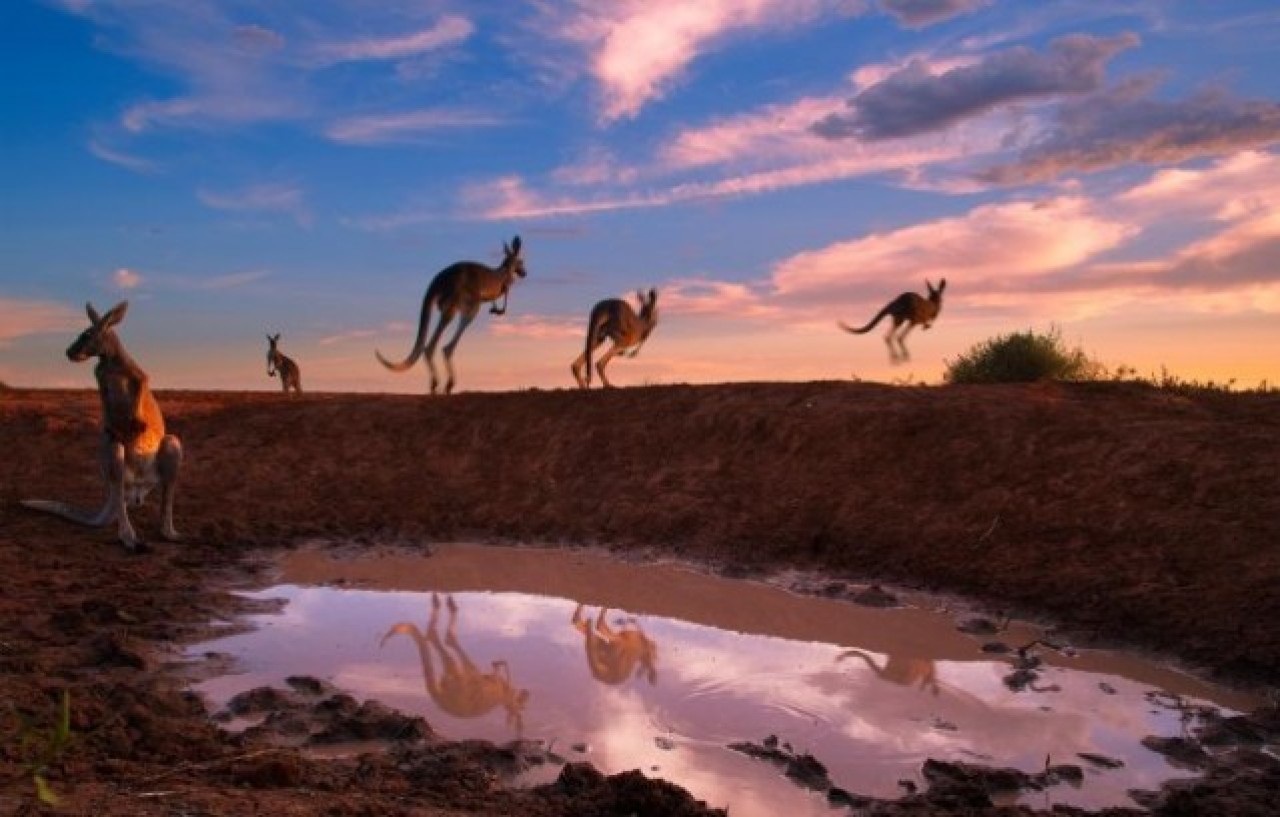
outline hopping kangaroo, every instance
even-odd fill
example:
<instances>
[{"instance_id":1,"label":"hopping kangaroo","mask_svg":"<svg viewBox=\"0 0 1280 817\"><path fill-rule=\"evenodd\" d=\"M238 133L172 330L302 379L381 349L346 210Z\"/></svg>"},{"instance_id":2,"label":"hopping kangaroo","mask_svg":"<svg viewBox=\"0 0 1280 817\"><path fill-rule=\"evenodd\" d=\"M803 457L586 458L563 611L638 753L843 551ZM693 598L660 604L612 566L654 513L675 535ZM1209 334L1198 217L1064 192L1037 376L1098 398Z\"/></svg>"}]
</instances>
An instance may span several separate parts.
<instances>
[{"instance_id":1,"label":"hopping kangaroo","mask_svg":"<svg viewBox=\"0 0 1280 817\"><path fill-rule=\"evenodd\" d=\"M383 646L393 635L406 634L417 644L426 689L432 700L445 712L457 718L474 718L483 716L500 705L505 709L507 725L514 728L517 735L522 734L523 722L522 713L529 697L528 690L515 688L511 680L509 667L506 661L492 661L490 672L481 672L472 661L457 639L455 630L458 608L452 596L447 597L449 616L445 638L442 644L438 631L438 623L440 602L438 594L432 594L432 609L425 634L413 623L400 623L393 626L381 640ZM437 676L432 656L433 648L442 663L442 672Z\"/></svg>"},{"instance_id":2,"label":"hopping kangaroo","mask_svg":"<svg viewBox=\"0 0 1280 817\"><path fill-rule=\"evenodd\" d=\"M868 332L887 316L892 318L893 324L885 337L892 363L909 360L909 354L904 342L908 333L918 324L928 329L941 311L943 292L947 284L944 277L935 289L926 278L925 282L928 292L927 298L912 292L903 293L887 304L871 321L861 328L853 328L842 322L837 323L843 330L856 334L863 334ZM905 323L906 327L899 333L898 329Z\"/></svg>"},{"instance_id":3,"label":"hopping kangaroo","mask_svg":"<svg viewBox=\"0 0 1280 817\"><path fill-rule=\"evenodd\" d=\"M123 320L128 304L122 301L101 317L90 303L85 306L91 324L67 349L67 358L80 363L91 357L100 358L94 371L102 407L102 427L99 462L108 493L105 503L97 513L76 508L62 502L46 500L23 500L24 507L54 514L81 524L101 527L117 521L119 539L130 550L137 549L141 543L128 517L128 505L139 506L149 491L158 484L162 491L162 514L161 535L169 541L179 538L173 523L174 494L183 453L179 437L166 434L163 417L149 386L149 377L127 353L113 328Z\"/></svg>"},{"instance_id":4,"label":"hopping kangaroo","mask_svg":"<svg viewBox=\"0 0 1280 817\"><path fill-rule=\"evenodd\" d=\"M611 685L621 684L633 676L639 677L642 673L651 686L657 682L657 644L646 635L637 622L630 620L619 630L612 629L606 621L607 608L601 608L593 624L588 616L583 616L584 606L579 603L573 615L572 624L583 635L589 669L593 677L600 682Z\"/></svg>"},{"instance_id":5,"label":"hopping kangaroo","mask_svg":"<svg viewBox=\"0 0 1280 817\"><path fill-rule=\"evenodd\" d=\"M584 352L570 365L573 376L581 388L589 388L592 375L592 353L608 339L614 343L595 366L605 387L612 387L605 373L605 368L614 355L621 351L631 357L635 357L658 323L657 290L651 288L647 296L642 290L636 293L640 306L638 315L629 303L621 299L609 299L601 301L592 308L589 319Z\"/></svg>"},{"instance_id":6,"label":"hopping kangaroo","mask_svg":"<svg viewBox=\"0 0 1280 817\"><path fill-rule=\"evenodd\" d=\"M922 690L928 689L934 695L938 695L940 689L935 662L925 658L906 658L892 654L888 655L883 666L877 665L871 656L861 650L851 649L839 655L836 661L842 661L848 658L860 658L877 678L907 687L914 686Z\"/></svg>"},{"instance_id":7,"label":"hopping kangaroo","mask_svg":"<svg viewBox=\"0 0 1280 817\"><path fill-rule=\"evenodd\" d=\"M410 368L424 352L431 379L431 393L436 394L438 387L438 377L433 358L437 344L446 326L457 316L459 322L452 339L442 348L448 375L445 390L446 395L452 391L455 379L452 357L461 336L476 317L482 303L495 302L490 309L491 314L500 315L506 311L510 288L516 278L526 276L520 236L516 236L510 245L503 244L504 259L496 269L474 261L457 262L440 271L432 280L424 296L416 340L410 355L398 364L389 361L376 351L377 359L390 371L403 372ZM427 339L430 317L433 310L439 310L440 318L432 334ZM502 306L498 308L496 301L502 297Z\"/></svg>"},{"instance_id":8,"label":"hopping kangaroo","mask_svg":"<svg viewBox=\"0 0 1280 817\"><path fill-rule=\"evenodd\" d=\"M275 377L279 373L282 389L287 394L292 388L297 395L302 393L300 382L300 370L296 362L279 351L277 345L281 335L278 333L274 335L267 335L269 346L267 354L267 373L269 377Z\"/></svg>"}]
</instances>

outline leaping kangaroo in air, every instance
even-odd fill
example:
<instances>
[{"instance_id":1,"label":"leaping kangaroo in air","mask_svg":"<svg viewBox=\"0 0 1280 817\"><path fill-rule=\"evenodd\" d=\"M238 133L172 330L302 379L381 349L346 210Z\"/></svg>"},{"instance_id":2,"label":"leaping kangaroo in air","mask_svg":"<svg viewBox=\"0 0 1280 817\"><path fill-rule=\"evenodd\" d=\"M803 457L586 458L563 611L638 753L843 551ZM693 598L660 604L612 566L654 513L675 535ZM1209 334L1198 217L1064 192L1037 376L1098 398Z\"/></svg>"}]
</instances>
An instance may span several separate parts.
<instances>
[{"instance_id":1,"label":"leaping kangaroo in air","mask_svg":"<svg viewBox=\"0 0 1280 817\"><path fill-rule=\"evenodd\" d=\"M140 506L149 491L158 484L162 491L162 514L161 535L168 541L180 538L173 524L174 495L183 452L179 437L165 433L164 419L149 386L149 377L127 353L113 328L123 321L128 305L126 300L100 316L90 303L85 306L91 325L66 349L67 358L78 363L93 357L100 358L94 370L102 408L102 429L98 460L108 491L106 502L97 513L52 500L23 500L21 504L30 509L51 513L80 524L99 527L117 521L119 540L131 551L142 545L129 519L128 506Z\"/></svg>"},{"instance_id":2,"label":"leaping kangaroo in air","mask_svg":"<svg viewBox=\"0 0 1280 817\"><path fill-rule=\"evenodd\" d=\"M592 353L607 340L612 340L613 344L595 366L604 387L612 387L605 373L605 368L614 355L621 351L629 357L635 357L658 323L657 289L650 289L647 296L642 290L636 293L640 306L638 315L629 303L621 299L609 299L598 302L590 312L584 352L571 364L571 370L580 388L589 388L592 375Z\"/></svg>"},{"instance_id":3,"label":"leaping kangaroo in air","mask_svg":"<svg viewBox=\"0 0 1280 817\"><path fill-rule=\"evenodd\" d=\"M278 332L275 336L268 334L269 348L267 354L267 373L269 377L275 377L278 371L283 392L287 394L292 388L297 395L302 393L300 382L300 370L296 362L279 351L277 345L281 336Z\"/></svg>"},{"instance_id":4,"label":"leaping kangaroo in air","mask_svg":"<svg viewBox=\"0 0 1280 817\"><path fill-rule=\"evenodd\" d=\"M904 342L907 335L917 324L928 330L941 311L943 292L947 284L944 277L935 289L929 281L925 281L928 292L927 298L912 292L905 292L888 303L871 321L861 328L853 328L842 322L838 322L839 327L853 334L863 334L868 332L887 316L892 318L893 324L885 336L885 342L888 347L891 361L895 363L909 360L909 354ZM905 323L906 327L899 333L898 329Z\"/></svg>"},{"instance_id":5,"label":"leaping kangaroo in air","mask_svg":"<svg viewBox=\"0 0 1280 817\"><path fill-rule=\"evenodd\" d=\"M431 379L431 394L437 393L438 377L433 358L437 344L445 328L456 316L460 320L452 339L442 348L448 375L444 393L451 393L455 380L452 356L461 336L476 317L482 303L495 302L490 309L490 314L501 315L506 311L510 288L517 277L523 278L527 274L521 253L522 241L517 235L509 246L503 242L504 259L496 269L475 261L457 262L440 271L432 280L424 296L417 336L413 349L406 359L398 363L389 361L376 351L377 359L390 371L403 372L410 368L424 352ZM428 340L427 336L430 318L433 309L440 311L440 319ZM496 301L502 297L502 306L498 308Z\"/></svg>"}]
</instances>

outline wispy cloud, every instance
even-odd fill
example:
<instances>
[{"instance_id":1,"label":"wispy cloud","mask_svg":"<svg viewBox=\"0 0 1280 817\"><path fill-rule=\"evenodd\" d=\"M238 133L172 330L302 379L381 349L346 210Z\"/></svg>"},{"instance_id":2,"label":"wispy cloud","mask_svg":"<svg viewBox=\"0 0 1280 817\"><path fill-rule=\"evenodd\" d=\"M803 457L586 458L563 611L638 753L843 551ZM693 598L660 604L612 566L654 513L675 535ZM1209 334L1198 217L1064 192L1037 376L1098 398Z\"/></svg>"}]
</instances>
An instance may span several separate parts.
<instances>
[{"instance_id":1,"label":"wispy cloud","mask_svg":"<svg viewBox=\"0 0 1280 817\"><path fill-rule=\"evenodd\" d=\"M150 174L158 171L159 167L155 162L111 149L95 139L88 142L87 148L92 155L107 162L138 173Z\"/></svg>"},{"instance_id":2,"label":"wispy cloud","mask_svg":"<svg viewBox=\"0 0 1280 817\"><path fill-rule=\"evenodd\" d=\"M411 141L429 132L437 131L500 126L508 123L506 119L494 114L470 110L437 108L348 118L333 123L325 131L327 137L335 142L367 145Z\"/></svg>"},{"instance_id":3,"label":"wispy cloud","mask_svg":"<svg viewBox=\"0 0 1280 817\"><path fill-rule=\"evenodd\" d=\"M194 288L209 291L232 289L260 281L269 276L270 272L266 270L247 270L245 271L196 278L186 277L178 280Z\"/></svg>"},{"instance_id":4,"label":"wispy cloud","mask_svg":"<svg viewBox=\"0 0 1280 817\"><path fill-rule=\"evenodd\" d=\"M237 191L217 192L201 189L197 190L197 198L207 206L216 209L234 212L276 213L289 215L302 226L308 226L312 220L302 191L297 185L272 183L255 185Z\"/></svg>"},{"instance_id":5,"label":"wispy cloud","mask_svg":"<svg viewBox=\"0 0 1280 817\"><path fill-rule=\"evenodd\" d=\"M87 322L82 311L58 302L4 297L0 295L0 348L16 339L28 336L83 329Z\"/></svg>"},{"instance_id":6,"label":"wispy cloud","mask_svg":"<svg viewBox=\"0 0 1280 817\"><path fill-rule=\"evenodd\" d=\"M588 192L546 192L533 188L520 176L510 176L470 184L461 192L463 217L487 220L533 219L623 210L661 207L675 204L763 194L774 191L891 171L898 171L955 159L965 154L966 149L988 138L974 133L971 137L946 140L902 140L885 149L857 145L834 154L829 151L812 159L779 163L775 158L775 167L726 175L715 179L672 183L666 186L641 191L619 190ZM405 217L381 217L376 224L384 228L413 223Z\"/></svg>"},{"instance_id":7,"label":"wispy cloud","mask_svg":"<svg viewBox=\"0 0 1280 817\"><path fill-rule=\"evenodd\" d=\"M924 61L916 61L848 100L848 111L828 115L814 123L813 131L827 139L857 139L872 140L898 138L944 128L966 118L1015 101L1073 93L1084 93L1102 86L1105 64L1119 52L1137 45L1139 39L1130 33L1111 37L1072 35L1055 40L1043 55L1023 46L991 55L978 62L935 75Z\"/></svg>"},{"instance_id":8,"label":"wispy cloud","mask_svg":"<svg viewBox=\"0 0 1280 817\"><path fill-rule=\"evenodd\" d=\"M1183 100L1173 102L1154 99L1155 81L1147 77L1132 78L1104 91L1063 105L1044 129L1042 137L1013 161L994 166L977 174L978 179L997 184L1017 184L1049 180L1069 172L1091 172L1130 163L1172 163L1203 156L1219 155L1280 142L1280 101L1242 99L1220 89L1205 90Z\"/></svg>"},{"instance_id":9,"label":"wispy cloud","mask_svg":"<svg viewBox=\"0 0 1280 817\"><path fill-rule=\"evenodd\" d=\"M323 62L338 62L402 59L458 44L467 40L475 30L474 24L466 18L458 15L446 15L429 28L409 34L318 44L313 51Z\"/></svg>"},{"instance_id":10,"label":"wispy cloud","mask_svg":"<svg viewBox=\"0 0 1280 817\"><path fill-rule=\"evenodd\" d=\"M586 314L579 318L561 316L533 315L517 316L489 323L489 332L496 337L517 337L537 339L580 338L585 337L586 327Z\"/></svg>"},{"instance_id":11,"label":"wispy cloud","mask_svg":"<svg viewBox=\"0 0 1280 817\"><path fill-rule=\"evenodd\" d=\"M789 27L812 22L828 14L861 11L861 4L840 0L704 0L695 4L679 0L623 0L603 4L592 0L576 0L563 6L548 7L543 33L585 50L590 70L603 95L602 118L607 122L634 117L645 105L663 96L691 62L731 34Z\"/></svg>"},{"instance_id":12,"label":"wispy cloud","mask_svg":"<svg viewBox=\"0 0 1280 817\"><path fill-rule=\"evenodd\" d=\"M989 4L993 0L879 0L880 7L908 27L919 28L937 23L960 15L969 13Z\"/></svg>"}]
</instances>

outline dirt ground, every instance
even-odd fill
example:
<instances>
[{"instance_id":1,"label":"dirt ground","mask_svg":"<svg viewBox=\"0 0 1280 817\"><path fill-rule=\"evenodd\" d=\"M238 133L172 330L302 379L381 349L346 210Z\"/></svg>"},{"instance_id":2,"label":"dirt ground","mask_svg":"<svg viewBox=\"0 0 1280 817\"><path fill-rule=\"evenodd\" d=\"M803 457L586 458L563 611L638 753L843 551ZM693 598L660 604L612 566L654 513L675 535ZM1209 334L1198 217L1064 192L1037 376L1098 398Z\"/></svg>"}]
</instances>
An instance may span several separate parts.
<instances>
[{"instance_id":1,"label":"dirt ground","mask_svg":"<svg viewBox=\"0 0 1280 817\"><path fill-rule=\"evenodd\" d=\"M680 789L633 774L604 778L585 766L568 766L556 785L526 792L501 786L501 765L540 761L519 748L439 741L425 724L396 722L392 749L345 760L317 761L255 735L222 732L170 665L178 648L244 608L230 590L247 584L276 551L310 539L417 546L444 540L604 546L638 555L673 554L743 576L791 565L854 581L876 580L967 595L1001 611L1057 622L1075 643L1137 646L1238 684L1274 688L1280 676L1280 393L1175 392L1134 384L932 387L814 383L654 387L601 392L535 391L446 397L159 392L160 406L188 451L175 515L182 543L159 542L156 499L133 516L152 551L127 554L109 530L88 530L18 507L20 498L55 498L96 507L103 494L94 459L99 409L94 391L0 390L0 813L40 813L29 769L38 741L51 733L63 691L69 692L73 741L45 770L66 814L420 814L571 815L708 813ZM1146 804L1162 814L1267 814L1280 789L1280 761L1242 748L1202 764L1202 783L1150 797ZM954 776L935 793L892 803L859 802L864 814L1008 813L956 792ZM351 701L328 705L342 728L373 728L391 715ZM1247 728L1275 737L1280 717L1261 710Z\"/></svg>"}]
</instances>

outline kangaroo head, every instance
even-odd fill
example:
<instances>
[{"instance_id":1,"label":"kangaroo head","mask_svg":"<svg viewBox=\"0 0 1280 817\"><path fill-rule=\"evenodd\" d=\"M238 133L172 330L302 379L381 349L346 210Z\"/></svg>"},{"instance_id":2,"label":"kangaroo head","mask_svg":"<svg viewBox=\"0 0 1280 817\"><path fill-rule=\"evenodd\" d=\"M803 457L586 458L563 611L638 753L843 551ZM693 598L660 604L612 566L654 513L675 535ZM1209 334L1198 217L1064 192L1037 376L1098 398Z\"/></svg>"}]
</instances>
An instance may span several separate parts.
<instances>
[{"instance_id":1,"label":"kangaroo head","mask_svg":"<svg viewBox=\"0 0 1280 817\"><path fill-rule=\"evenodd\" d=\"M637 296L641 305L640 314L641 319L651 328L657 324L658 320L657 293L657 289L650 289L647 297L643 291L637 291Z\"/></svg>"},{"instance_id":2,"label":"kangaroo head","mask_svg":"<svg viewBox=\"0 0 1280 817\"><path fill-rule=\"evenodd\" d=\"M266 336L269 343L269 348L267 354L268 374L271 375L274 373L274 365L276 357L278 353L277 344L280 338L280 333L273 335L267 334Z\"/></svg>"},{"instance_id":3,"label":"kangaroo head","mask_svg":"<svg viewBox=\"0 0 1280 817\"><path fill-rule=\"evenodd\" d=\"M941 303L943 292L946 287L946 278L940 279L939 285L935 288L927 279L925 281L930 300L936 303Z\"/></svg>"},{"instance_id":4,"label":"kangaroo head","mask_svg":"<svg viewBox=\"0 0 1280 817\"><path fill-rule=\"evenodd\" d=\"M503 245L504 259L501 266L510 273L522 278L526 277L527 273L521 252L522 246L522 239L517 234L509 246L505 241Z\"/></svg>"},{"instance_id":5,"label":"kangaroo head","mask_svg":"<svg viewBox=\"0 0 1280 817\"><path fill-rule=\"evenodd\" d=\"M86 310L90 324L67 349L66 354L71 361L80 362L92 357L117 354L119 350L119 342L112 328L122 322L128 307L128 302L122 301L101 317L91 303L86 303Z\"/></svg>"}]
</instances>

